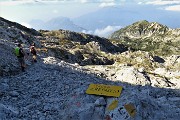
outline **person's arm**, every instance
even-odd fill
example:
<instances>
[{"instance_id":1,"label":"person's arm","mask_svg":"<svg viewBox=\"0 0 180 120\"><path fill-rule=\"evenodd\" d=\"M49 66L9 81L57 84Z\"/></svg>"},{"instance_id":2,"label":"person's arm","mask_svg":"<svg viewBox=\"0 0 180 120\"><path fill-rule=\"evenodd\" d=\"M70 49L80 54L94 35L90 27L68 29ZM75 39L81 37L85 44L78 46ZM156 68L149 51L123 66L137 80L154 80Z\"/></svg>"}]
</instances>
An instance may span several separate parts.
<instances>
[{"instance_id":1,"label":"person's arm","mask_svg":"<svg viewBox=\"0 0 180 120\"><path fill-rule=\"evenodd\" d=\"M31 48L32 50L32 46L29 47L30 53L32 51Z\"/></svg>"},{"instance_id":2,"label":"person's arm","mask_svg":"<svg viewBox=\"0 0 180 120\"><path fill-rule=\"evenodd\" d=\"M25 54L25 53L23 49L21 47L20 49L20 56L21 54L24 58Z\"/></svg>"}]
</instances>

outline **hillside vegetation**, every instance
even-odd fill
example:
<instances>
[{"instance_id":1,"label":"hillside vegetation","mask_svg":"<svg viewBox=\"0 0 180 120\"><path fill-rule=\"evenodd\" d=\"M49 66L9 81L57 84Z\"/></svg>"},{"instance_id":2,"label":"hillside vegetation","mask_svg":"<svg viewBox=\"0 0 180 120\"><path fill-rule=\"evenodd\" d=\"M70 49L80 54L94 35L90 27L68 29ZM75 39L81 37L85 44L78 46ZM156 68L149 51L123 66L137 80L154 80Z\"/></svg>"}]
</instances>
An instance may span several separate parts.
<instances>
[{"instance_id":1,"label":"hillside vegetation","mask_svg":"<svg viewBox=\"0 0 180 120\"><path fill-rule=\"evenodd\" d=\"M78 63L81 65L102 65L113 64L114 62L109 56L108 58L108 54L112 54L119 53L123 52L127 50L127 47L121 45L121 47L117 45L112 44L109 40L104 38L100 38L100 37L82 33L78 33L64 30L45 31L41 30L40 33L42 34L42 38L41 36L40 40L43 46L50 50L57 58L65 59L67 61L73 63Z\"/></svg>"}]
</instances>

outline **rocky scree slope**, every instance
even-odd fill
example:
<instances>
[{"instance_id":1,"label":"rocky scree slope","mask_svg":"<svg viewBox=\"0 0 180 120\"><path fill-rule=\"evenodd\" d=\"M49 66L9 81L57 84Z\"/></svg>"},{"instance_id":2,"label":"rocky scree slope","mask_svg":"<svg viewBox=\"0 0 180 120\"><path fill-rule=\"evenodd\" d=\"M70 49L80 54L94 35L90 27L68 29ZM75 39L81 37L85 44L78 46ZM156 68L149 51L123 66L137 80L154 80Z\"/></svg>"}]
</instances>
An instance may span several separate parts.
<instances>
[{"instance_id":1,"label":"rocky scree slope","mask_svg":"<svg viewBox=\"0 0 180 120\"><path fill-rule=\"evenodd\" d=\"M27 69L25 73L21 73L15 76L3 77L0 78L0 91L1 89L0 98L0 119L40 119L44 120L49 119L60 120L58 119L67 120L102 120L108 118L112 120L117 120L121 119L126 120L139 120L148 119L146 120L163 119L168 120L172 118L172 120L178 120L180 112L179 107L179 87L177 87L177 84L170 84L170 86L162 88L158 87L154 87L150 85L148 79L144 76L143 72L137 70L131 67L118 67L121 69L117 75L117 79L105 79L98 77L94 74L91 74L91 71L80 66L74 64L70 64L59 60L53 57L46 57L38 61L38 63ZM85 92L88 87L90 83L113 85L123 86L123 90L120 97L116 98L103 96L87 95ZM135 117L131 118L125 109L123 105L130 103L134 105L137 111ZM108 110L107 107L111 104L113 100L118 100L118 106L113 110ZM108 71L109 69L102 66L104 71ZM133 84L129 84L127 80L132 80ZM177 89L171 89L176 85ZM157 83L162 81L157 79ZM138 84L134 82L137 80Z\"/></svg>"},{"instance_id":2,"label":"rocky scree slope","mask_svg":"<svg viewBox=\"0 0 180 120\"><path fill-rule=\"evenodd\" d=\"M27 28L17 23L9 21L3 18L0 18L0 55L0 73L1 77L3 75L14 74L20 70L19 68L19 64L15 55L14 54L14 48L16 47L17 43L22 43L22 44L26 51L26 52L30 51L28 49L31 43L34 41L39 48L41 46L37 36L41 35L40 34L40 33L32 29Z\"/></svg>"},{"instance_id":3,"label":"rocky scree slope","mask_svg":"<svg viewBox=\"0 0 180 120\"><path fill-rule=\"evenodd\" d=\"M157 55L161 55L165 56L172 55L172 54L179 55L180 53L180 46L179 48L180 40L180 29L172 29L167 27L167 26L154 22L150 23L150 22L143 20L145 21L140 21L121 29L113 33L110 37L111 40L116 43L120 43L126 45L132 49L133 50L141 50L151 52Z\"/></svg>"},{"instance_id":4,"label":"rocky scree slope","mask_svg":"<svg viewBox=\"0 0 180 120\"><path fill-rule=\"evenodd\" d=\"M9 24L7 25L10 27L14 27L23 31L29 34L36 36L40 35L40 33L33 29L30 29L18 23L10 21L1 17L0 16L1 25L3 25L3 23Z\"/></svg>"}]
</instances>

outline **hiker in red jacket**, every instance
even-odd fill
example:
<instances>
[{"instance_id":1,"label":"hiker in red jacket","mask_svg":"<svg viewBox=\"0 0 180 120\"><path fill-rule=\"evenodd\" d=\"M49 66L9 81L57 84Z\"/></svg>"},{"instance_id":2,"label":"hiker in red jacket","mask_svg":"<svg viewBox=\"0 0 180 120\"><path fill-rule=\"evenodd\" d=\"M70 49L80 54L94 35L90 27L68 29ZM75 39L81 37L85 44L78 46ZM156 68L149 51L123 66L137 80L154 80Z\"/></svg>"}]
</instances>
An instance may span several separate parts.
<instances>
[{"instance_id":1,"label":"hiker in red jacket","mask_svg":"<svg viewBox=\"0 0 180 120\"><path fill-rule=\"evenodd\" d=\"M35 47L35 43L32 43L31 47L30 45L30 51L32 55L33 61L36 62L37 62L37 55Z\"/></svg>"}]
</instances>

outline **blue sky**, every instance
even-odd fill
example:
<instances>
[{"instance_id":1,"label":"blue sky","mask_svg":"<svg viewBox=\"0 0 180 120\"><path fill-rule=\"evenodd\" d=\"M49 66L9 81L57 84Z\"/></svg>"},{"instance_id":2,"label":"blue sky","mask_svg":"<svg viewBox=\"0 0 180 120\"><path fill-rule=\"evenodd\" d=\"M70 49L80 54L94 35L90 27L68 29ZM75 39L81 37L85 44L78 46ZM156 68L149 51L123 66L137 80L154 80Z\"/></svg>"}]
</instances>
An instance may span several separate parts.
<instances>
[{"instance_id":1,"label":"blue sky","mask_svg":"<svg viewBox=\"0 0 180 120\"><path fill-rule=\"evenodd\" d=\"M137 6L142 7L142 11L147 8L143 6L148 6L148 8L152 6L153 10L146 14L153 14L156 10L160 10L160 8L163 12L169 12L169 11L173 12L177 14L180 14L180 0L0 0L0 16L12 21L14 21L24 25L28 26L28 23L33 19L40 19L46 21L56 17L62 16L71 18L75 18L84 15L88 13L94 12L100 9L107 7L118 7L120 8L126 6L133 6L131 7L127 7L127 9L132 9L136 7ZM179 17L178 15L178 19L180 19ZM143 20L143 15L142 18ZM180 21L175 21L178 22Z\"/></svg>"}]
</instances>

